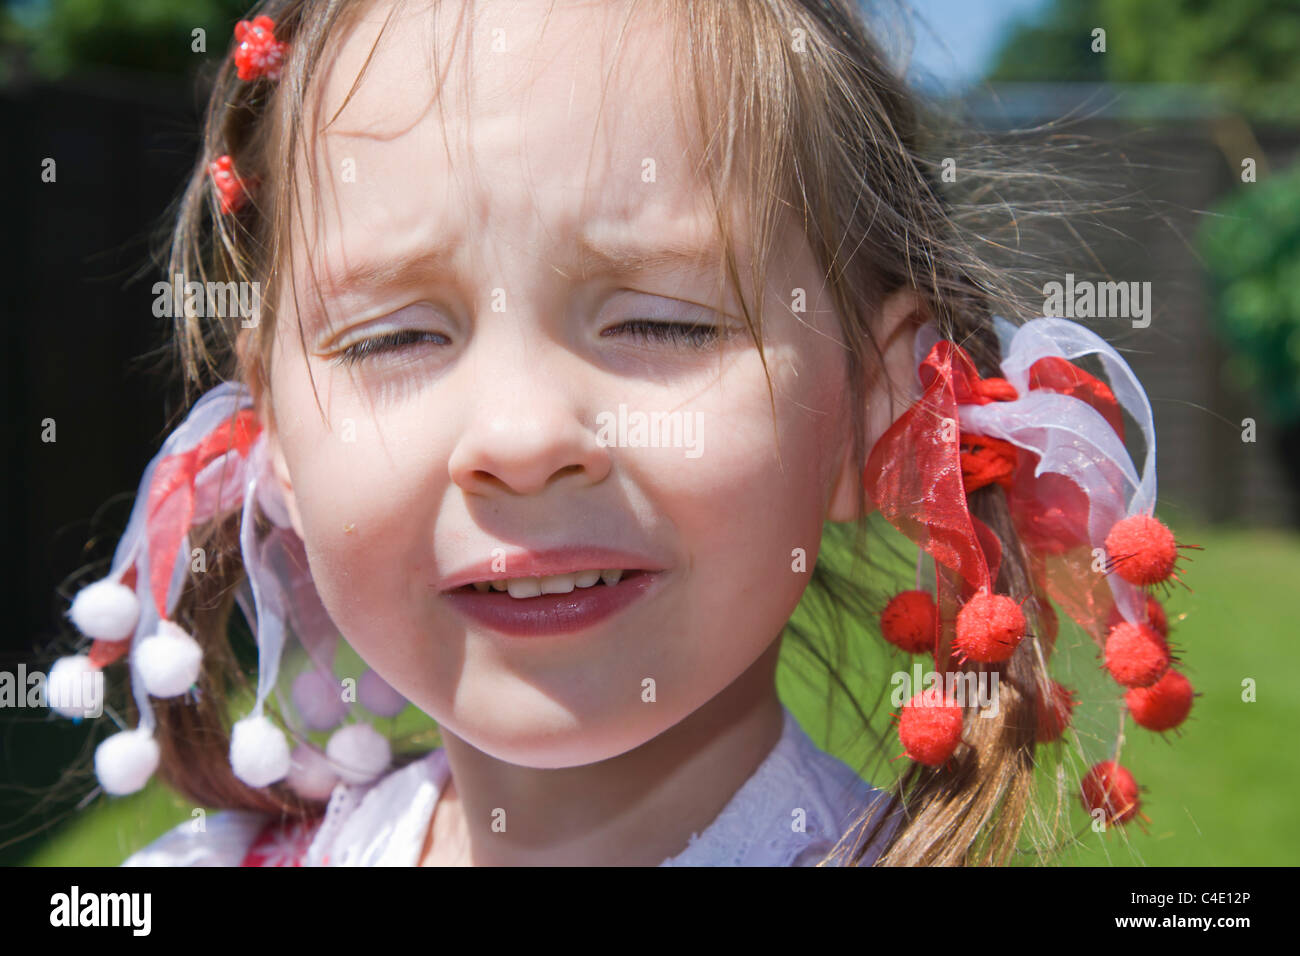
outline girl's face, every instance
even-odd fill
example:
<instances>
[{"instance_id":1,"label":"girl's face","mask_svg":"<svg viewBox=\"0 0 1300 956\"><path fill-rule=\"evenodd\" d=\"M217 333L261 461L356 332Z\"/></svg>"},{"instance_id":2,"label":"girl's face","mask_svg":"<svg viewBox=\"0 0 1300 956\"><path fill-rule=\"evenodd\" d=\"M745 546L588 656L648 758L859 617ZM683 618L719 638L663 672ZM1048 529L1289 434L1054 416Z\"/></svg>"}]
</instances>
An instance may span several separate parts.
<instances>
[{"instance_id":1,"label":"girl's face","mask_svg":"<svg viewBox=\"0 0 1300 956\"><path fill-rule=\"evenodd\" d=\"M619 755L670 728L736 680L776 640L809 580L825 518L854 499L859 480L847 463L842 336L803 236L788 231L768 279L764 346L776 400L774 421L762 361L730 292L718 290L707 188L689 170L686 134L674 116L667 32L638 13L606 84L622 18L621 4L557 4L542 31L543 5L483 5L469 51L461 43L436 92L428 49L455 32L453 15L417 10L392 23L351 103L317 142L320 216L304 191L307 240L294 247L301 315L283 292L270 374L271 441L276 470L323 602L346 639L380 675L451 733L499 759L530 767L576 766ZM519 555L585 547L618 549L623 567L660 569L642 594L611 617L565 634L514 635L466 614L447 588L493 575L487 565L504 553L507 575L526 576ZM347 94L388 11L382 3L355 27L324 76L322 117L332 117ZM692 430L693 447L632 447L600 423L618 420L621 406L628 415L668 413ZM682 341L648 339L627 323L719 323L730 331L721 355ZM306 258L312 261L327 315L319 315ZM696 262L678 257L691 249L712 257ZM801 288L807 311L790 312ZM403 333L386 351L382 336Z\"/></svg>"}]
</instances>

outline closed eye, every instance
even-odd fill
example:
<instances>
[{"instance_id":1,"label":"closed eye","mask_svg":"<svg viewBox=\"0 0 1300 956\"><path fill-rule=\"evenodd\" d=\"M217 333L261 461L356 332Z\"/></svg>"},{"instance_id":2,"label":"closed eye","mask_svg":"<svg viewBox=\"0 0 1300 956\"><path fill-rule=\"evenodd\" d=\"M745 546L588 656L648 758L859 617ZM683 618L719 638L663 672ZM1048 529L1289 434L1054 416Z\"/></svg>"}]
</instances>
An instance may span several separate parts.
<instances>
[{"instance_id":1,"label":"closed eye","mask_svg":"<svg viewBox=\"0 0 1300 956\"><path fill-rule=\"evenodd\" d=\"M708 348L726 335L726 331L718 326L705 323L670 323L641 319L625 322L604 331L602 335L615 334L621 330L632 330L631 338L660 343L665 343L680 347L702 349Z\"/></svg>"},{"instance_id":2,"label":"closed eye","mask_svg":"<svg viewBox=\"0 0 1300 956\"><path fill-rule=\"evenodd\" d=\"M446 340L442 334L413 329L406 329L386 333L361 340L342 350L334 359L335 363L351 366L380 354L403 351L413 345L434 338Z\"/></svg>"},{"instance_id":3,"label":"closed eye","mask_svg":"<svg viewBox=\"0 0 1300 956\"><path fill-rule=\"evenodd\" d=\"M722 338L728 337L729 331L719 326L705 323L672 323L640 319L625 322L603 331L601 336L616 336L622 333L631 338L658 344L667 344L675 347L703 350L713 346ZM440 344L447 344L447 338L441 334L414 329L404 329L390 332L360 340L344 349L335 357L334 362L350 367L379 355L404 351L412 346L431 340L441 340Z\"/></svg>"}]
</instances>

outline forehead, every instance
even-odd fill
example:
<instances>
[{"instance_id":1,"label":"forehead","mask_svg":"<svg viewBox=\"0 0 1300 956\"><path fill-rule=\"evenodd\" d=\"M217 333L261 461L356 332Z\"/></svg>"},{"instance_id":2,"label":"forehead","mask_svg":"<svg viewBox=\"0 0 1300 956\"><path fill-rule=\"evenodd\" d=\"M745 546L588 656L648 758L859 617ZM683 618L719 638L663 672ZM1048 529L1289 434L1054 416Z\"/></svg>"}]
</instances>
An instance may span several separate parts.
<instances>
[{"instance_id":1,"label":"forehead","mask_svg":"<svg viewBox=\"0 0 1300 956\"><path fill-rule=\"evenodd\" d=\"M596 240L655 235L671 246L705 244L714 232L710 193L694 169L696 119L678 115L678 105L693 100L675 85L685 80L673 70L674 31L663 3L587 2L479 3L374 3L356 18L323 66L304 127L304 141L296 159L304 232L311 237L314 265L328 277L373 237L412 245L446 245L482 227L532 250L579 235ZM313 191L305 174L309 165L317 185Z\"/></svg>"}]
</instances>

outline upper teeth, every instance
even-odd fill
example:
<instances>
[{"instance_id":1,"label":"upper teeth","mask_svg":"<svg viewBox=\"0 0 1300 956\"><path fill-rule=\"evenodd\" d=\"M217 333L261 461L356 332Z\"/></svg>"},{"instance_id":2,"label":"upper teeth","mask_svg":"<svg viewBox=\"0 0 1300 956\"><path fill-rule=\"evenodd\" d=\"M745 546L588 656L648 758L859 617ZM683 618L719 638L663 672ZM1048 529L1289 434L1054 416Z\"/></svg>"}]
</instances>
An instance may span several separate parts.
<instances>
[{"instance_id":1,"label":"upper teeth","mask_svg":"<svg viewBox=\"0 0 1300 956\"><path fill-rule=\"evenodd\" d=\"M511 597L518 598L536 597L542 594L567 594L576 588L589 588L601 580L610 585L616 584L624 573L623 569L602 569L539 577L512 578L473 582L473 586L478 592L497 591L507 591Z\"/></svg>"}]
</instances>

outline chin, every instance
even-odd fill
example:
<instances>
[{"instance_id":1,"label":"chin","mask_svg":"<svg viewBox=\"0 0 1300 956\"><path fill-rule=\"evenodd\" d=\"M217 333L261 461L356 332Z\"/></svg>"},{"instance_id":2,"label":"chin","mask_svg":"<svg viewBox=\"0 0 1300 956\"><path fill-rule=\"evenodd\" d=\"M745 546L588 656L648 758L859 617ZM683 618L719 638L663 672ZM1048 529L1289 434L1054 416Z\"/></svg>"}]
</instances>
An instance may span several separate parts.
<instances>
[{"instance_id":1,"label":"chin","mask_svg":"<svg viewBox=\"0 0 1300 956\"><path fill-rule=\"evenodd\" d=\"M461 723L453 718L442 725L458 738L494 758L514 765L539 769L556 769L581 766L617 757L643 744L672 724L663 722L662 710L655 715L623 712L614 716L606 712L578 714L552 701L545 706L500 708L500 719L485 721L481 717ZM656 708L658 704L638 702L637 707Z\"/></svg>"}]
</instances>

